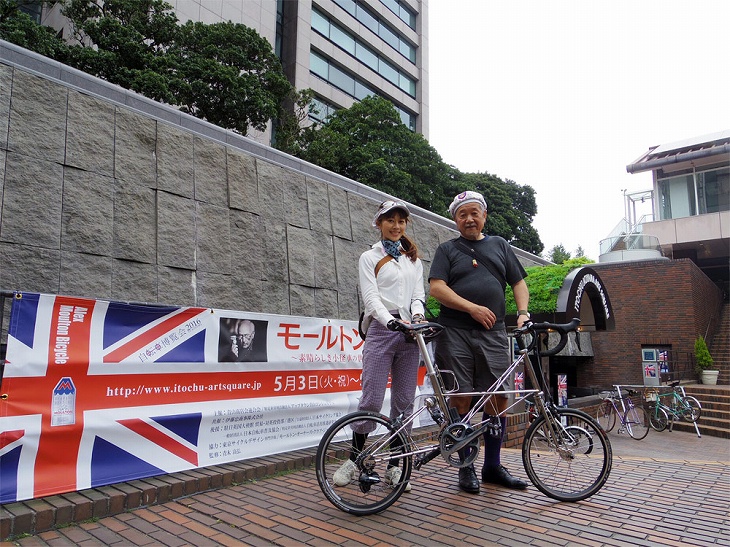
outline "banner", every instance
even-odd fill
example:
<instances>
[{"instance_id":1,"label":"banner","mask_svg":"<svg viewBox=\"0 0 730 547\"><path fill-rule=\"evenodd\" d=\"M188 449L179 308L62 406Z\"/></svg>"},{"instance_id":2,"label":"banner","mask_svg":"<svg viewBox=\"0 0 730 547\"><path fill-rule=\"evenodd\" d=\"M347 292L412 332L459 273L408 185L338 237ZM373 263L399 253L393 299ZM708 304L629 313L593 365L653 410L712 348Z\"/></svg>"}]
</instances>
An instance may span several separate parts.
<instances>
[{"instance_id":1,"label":"banner","mask_svg":"<svg viewBox=\"0 0 730 547\"><path fill-rule=\"evenodd\" d=\"M30 293L16 293L13 300L0 402L0 504L314 446L331 423L345 413L356 410L359 397L363 340L359 336L356 322L314 318L259 314L206 308L153 306Z\"/></svg>"}]
</instances>

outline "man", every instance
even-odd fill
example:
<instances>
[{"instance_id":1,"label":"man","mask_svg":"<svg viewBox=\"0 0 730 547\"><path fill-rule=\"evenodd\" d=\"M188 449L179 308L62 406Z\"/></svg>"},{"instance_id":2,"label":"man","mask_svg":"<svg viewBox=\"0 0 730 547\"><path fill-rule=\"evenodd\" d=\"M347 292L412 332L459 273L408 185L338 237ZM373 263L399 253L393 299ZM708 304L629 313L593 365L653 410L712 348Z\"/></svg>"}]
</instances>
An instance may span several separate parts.
<instances>
[{"instance_id":1,"label":"man","mask_svg":"<svg viewBox=\"0 0 730 547\"><path fill-rule=\"evenodd\" d=\"M246 319L235 319L231 325L229 335L220 360L227 362L241 362L257 360L254 353L255 324L251 321ZM223 336L225 331L221 328L221 336ZM231 321L226 318L226 322Z\"/></svg>"},{"instance_id":2,"label":"man","mask_svg":"<svg viewBox=\"0 0 730 547\"><path fill-rule=\"evenodd\" d=\"M501 237L484 235L483 231L487 218L487 205L481 193L468 191L456 196L449 209L461 236L441 244L434 255L429 275L430 294L441 303L439 322L447 327L436 341L435 360L439 367L453 372L458 382L460 392L472 392L485 391L509 366L509 344L504 321L505 311L505 282L512 287L519 312L518 327L528 319L529 292L524 279L527 275L508 243ZM523 489L527 487L527 483L511 475L501 463L500 458L502 439L506 426L506 417L501 417L501 433L497 436L484 433L485 456L481 476L482 482L497 484L510 488ZM478 493L481 487L474 468L470 465L459 469L459 488L470 493ZM497 415L508 407L508 396L497 396L484 408L485 419ZM471 396L451 396L450 403L462 417L468 412L471 404Z\"/></svg>"}]
</instances>

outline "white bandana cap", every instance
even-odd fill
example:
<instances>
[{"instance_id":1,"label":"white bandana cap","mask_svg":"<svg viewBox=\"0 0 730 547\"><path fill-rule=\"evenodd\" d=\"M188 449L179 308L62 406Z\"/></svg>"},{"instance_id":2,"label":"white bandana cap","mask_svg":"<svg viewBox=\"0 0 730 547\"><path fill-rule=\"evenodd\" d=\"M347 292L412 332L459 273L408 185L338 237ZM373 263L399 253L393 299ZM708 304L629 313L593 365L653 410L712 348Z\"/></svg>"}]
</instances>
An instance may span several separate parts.
<instances>
[{"instance_id":1,"label":"white bandana cap","mask_svg":"<svg viewBox=\"0 0 730 547\"><path fill-rule=\"evenodd\" d=\"M405 203L401 201L387 200L380 204L379 209L374 218L372 224L373 227L377 227L377 222L379 218L387 213L393 209L399 209L403 212L405 217L409 217L410 213Z\"/></svg>"},{"instance_id":2,"label":"white bandana cap","mask_svg":"<svg viewBox=\"0 0 730 547\"><path fill-rule=\"evenodd\" d=\"M466 191L457 195L449 206L449 213L454 219L457 209L463 205L470 203L478 203L484 211L487 211L487 204L482 194L472 191Z\"/></svg>"}]
</instances>

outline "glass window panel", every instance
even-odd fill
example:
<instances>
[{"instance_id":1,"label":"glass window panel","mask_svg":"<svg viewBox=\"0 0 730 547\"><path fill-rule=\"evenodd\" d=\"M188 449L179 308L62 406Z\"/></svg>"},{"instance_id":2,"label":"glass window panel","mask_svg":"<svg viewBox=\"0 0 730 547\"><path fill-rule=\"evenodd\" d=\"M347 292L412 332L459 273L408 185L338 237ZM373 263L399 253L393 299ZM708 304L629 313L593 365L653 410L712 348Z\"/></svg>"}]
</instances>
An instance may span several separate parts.
<instances>
[{"instance_id":1,"label":"glass window panel","mask_svg":"<svg viewBox=\"0 0 730 547\"><path fill-rule=\"evenodd\" d=\"M399 87L404 91L415 98L416 88L416 82L407 76L401 73L399 80Z\"/></svg>"},{"instance_id":2,"label":"glass window panel","mask_svg":"<svg viewBox=\"0 0 730 547\"><path fill-rule=\"evenodd\" d=\"M661 202L660 204L662 217L661 220L683 218L696 215L694 185L692 175L683 175L681 176L664 179L659 181Z\"/></svg>"},{"instance_id":3,"label":"glass window panel","mask_svg":"<svg viewBox=\"0 0 730 547\"><path fill-rule=\"evenodd\" d=\"M400 17L400 6L398 1L396 0L381 0L381 3L384 5L394 13Z\"/></svg>"},{"instance_id":4,"label":"glass window panel","mask_svg":"<svg viewBox=\"0 0 730 547\"><path fill-rule=\"evenodd\" d=\"M365 98L369 96L374 96L377 94L361 82L357 81L355 83L355 92L354 96L359 100L363 100Z\"/></svg>"},{"instance_id":5,"label":"glass window panel","mask_svg":"<svg viewBox=\"0 0 730 547\"><path fill-rule=\"evenodd\" d=\"M330 29L330 36L332 41L337 45L352 55L355 55L355 39L349 34L345 32L341 29L335 25L332 25Z\"/></svg>"},{"instance_id":6,"label":"glass window panel","mask_svg":"<svg viewBox=\"0 0 730 547\"><path fill-rule=\"evenodd\" d=\"M355 80L349 75L337 67L330 65L329 78L330 83L347 93L353 96L355 95Z\"/></svg>"},{"instance_id":7,"label":"glass window panel","mask_svg":"<svg viewBox=\"0 0 730 547\"><path fill-rule=\"evenodd\" d=\"M361 5L357 5L357 14L356 18L374 33L377 35L379 26L377 18L368 10Z\"/></svg>"},{"instance_id":8,"label":"glass window panel","mask_svg":"<svg viewBox=\"0 0 730 547\"><path fill-rule=\"evenodd\" d=\"M410 61L415 64L416 60L416 49L406 41L401 40L400 42L399 49L400 53Z\"/></svg>"},{"instance_id":9,"label":"glass window panel","mask_svg":"<svg viewBox=\"0 0 730 547\"><path fill-rule=\"evenodd\" d=\"M713 213L730 210L730 169L726 168L698 173L698 191L700 214L707 213Z\"/></svg>"},{"instance_id":10,"label":"glass window panel","mask_svg":"<svg viewBox=\"0 0 730 547\"><path fill-rule=\"evenodd\" d=\"M330 79L329 78L329 65L327 61L313 51L310 52L310 71L315 74L326 80Z\"/></svg>"},{"instance_id":11,"label":"glass window panel","mask_svg":"<svg viewBox=\"0 0 730 547\"><path fill-rule=\"evenodd\" d=\"M401 4L400 9L400 18L411 28L415 30L416 26L416 15L407 8Z\"/></svg>"},{"instance_id":12,"label":"glass window panel","mask_svg":"<svg viewBox=\"0 0 730 547\"><path fill-rule=\"evenodd\" d=\"M357 9L355 0L335 0L336 5L337 4L354 17L356 17Z\"/></svg>"},{"instance_id":13,"label":"glass window panel","mask_svg":"<svg viewBox=\"0 0 730 547\"><path fill-rule=\"evenodd\" d=\"M381 38L392 47L397 50L399 50L400 44L400 40L397 34L384 24L379 25L379 31L378 33Z\"/></svg>"},{"instance_id":14,"label":"glass window panel","mask_svg":"<svg viewBox=\"0 0 730 547\"><path fill-rule=\"evenodd\" d=\"M313 9L312 14L312 21L311 23L312 29L329 38L329 29L330 27L329 20L317 11Z\"/></svg>"},{"instance_id":15,"label":"glass window panel","mask_svg":"<svg viewBox=\"0 0 730 547\"><path fill-rule=\"evenodd\" d=\"M391 65L387 62L381 59L379 64L379 68L378 72L385 78L392 83L399 86L399 75L398 70Z\"/></svg>"},{"instance_id":16,"label":"glass window panel","mask_svg":"<svg viewBox=\"0 0 730 547\"><path fill-rule=\"evenodd\" d=\"M370 48L358 42L356 46L356 58L370 68L377 72L378 68L378 62L379 62L377 54L373 52Z\"/></svg>"},{"instance_id":17,"label":"glass window panel","mask_svg":"<svg viewBox=\"0 0 730 547\"><path fill-rule=\"evenodd\" d=\"M394 104L403 124L407 126L411 131L415 131L415 116L409 112L401 108Z\"/></svg>"}]
</instances>

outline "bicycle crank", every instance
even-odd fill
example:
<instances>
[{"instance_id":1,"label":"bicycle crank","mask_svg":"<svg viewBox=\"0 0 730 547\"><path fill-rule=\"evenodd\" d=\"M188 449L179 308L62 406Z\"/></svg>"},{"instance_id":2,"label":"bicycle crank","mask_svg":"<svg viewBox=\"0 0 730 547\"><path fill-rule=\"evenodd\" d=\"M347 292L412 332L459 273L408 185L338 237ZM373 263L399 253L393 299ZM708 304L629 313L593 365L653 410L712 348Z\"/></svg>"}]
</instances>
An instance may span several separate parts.
<instances>
[{"instance_id":1,"label":"bicycle crank","mask_svg":"<svg viewBox=\"0 0 730 547\"><path fill-rule=\"evenodd\" d=\"M441 435L440 444L441 453L444 458L451 466L459 468L471 465L477 458L479 451L479 433L475 434L472 428L463 423L455 423L446 427Z\"/></svg>"}]
</instances>

